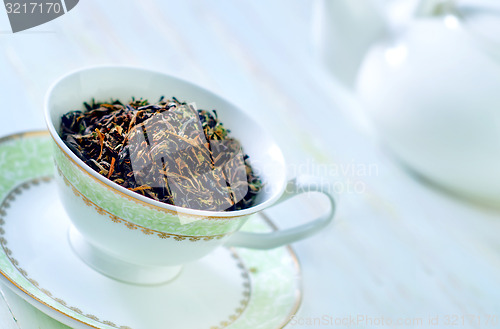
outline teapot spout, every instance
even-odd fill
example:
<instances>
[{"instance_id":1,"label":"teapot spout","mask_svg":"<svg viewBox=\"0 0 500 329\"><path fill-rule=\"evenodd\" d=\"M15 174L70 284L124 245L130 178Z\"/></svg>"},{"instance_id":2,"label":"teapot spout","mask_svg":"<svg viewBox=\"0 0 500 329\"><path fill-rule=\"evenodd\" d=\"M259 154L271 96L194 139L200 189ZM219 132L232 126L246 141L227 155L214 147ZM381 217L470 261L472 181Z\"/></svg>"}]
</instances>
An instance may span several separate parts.
<instances>
[{"instance_id":1,"label":"teapot spout","mask_svg":"<svg viewBox=\"0 0 500 329\"><path fill-rule=\"evenodd\" d=\"M313 40L316 51L319 58L341 83L350 88L354 86L358 69L367 51L375 41L383 37L389 30L382 10L373 0L315 0L313 11Z\"/></svg>"}]
</instances>

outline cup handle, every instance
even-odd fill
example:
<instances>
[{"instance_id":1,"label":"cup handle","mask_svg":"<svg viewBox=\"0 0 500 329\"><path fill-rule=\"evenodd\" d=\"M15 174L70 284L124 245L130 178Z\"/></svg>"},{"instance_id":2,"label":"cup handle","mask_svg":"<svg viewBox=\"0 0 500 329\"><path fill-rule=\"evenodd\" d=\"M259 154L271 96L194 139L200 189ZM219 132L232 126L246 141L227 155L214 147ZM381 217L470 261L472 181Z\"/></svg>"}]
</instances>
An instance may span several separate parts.
<instances>
[{"instance_id":1,"label":"cup handle","mask_svg":"<svg viewBox=\"0 0 500 329\"><path fill-rule=\"evenodd\" d=\"M294 178L289 181L283 195L276 204L283 202L296 195L307 192L320 192L327 196L330 203L330 208L328 212L312 221L295 227L283 230L267 233L235 232L229 240L225 244L226 246L241 247L255 249L270 249L282 246L308 237L318 232L329 224L333 219L336 207L334 196L329 192L327 184L319 184L309 179L303 183L301 179Z\"/></svg>"}]
</instances>

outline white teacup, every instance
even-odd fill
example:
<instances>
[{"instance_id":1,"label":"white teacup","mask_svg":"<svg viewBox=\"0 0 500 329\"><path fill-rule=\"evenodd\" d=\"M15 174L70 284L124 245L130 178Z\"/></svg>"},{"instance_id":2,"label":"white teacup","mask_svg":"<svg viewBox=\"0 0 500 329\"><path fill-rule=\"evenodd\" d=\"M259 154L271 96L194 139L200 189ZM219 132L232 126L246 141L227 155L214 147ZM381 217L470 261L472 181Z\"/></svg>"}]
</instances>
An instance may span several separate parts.
<instances>
[{"instance_id":1,"label":"white teacup","mask_svg":"<svg viewBox=\"0 0 500 329\"><path fill-rule=\"evenodd\" d=\"M70 234L70 241L77 254L88 264L102 273L118 280L141 284L153 284L169 281L179 273L181 265L201 258L219 246L223 245L262 249L275 248L308 237L325 227L333 218L335 207L334 199L325 186L296 180L286 181L286 167L282 153L272 137L236 106L209 91L185 81L160 73L131 67L96 67L73 72L59 79L49 91L45 108L46 121L55 146L54 157L61 200L73 224ZM83 107L83 103L94 99L106 101L112 98L127 101L133 96L156 101L163 95L167 97L174 96L183 101L194 102L200 108L209 110L216 109L220 119L231 131L231 135L240 141L245 153L249 155L253 167L266 185L253 206L244 210L230 211L207 211L188 209L159 202L131 191L107 179L89 167L68 148L59 135L61 116L66 113ZM300 193L314 191L323 192L329 199L331 206L324 215L306 224L289 229L268 233L251 233L238 231L251 215Z\"/></svg>"}]
</instances>

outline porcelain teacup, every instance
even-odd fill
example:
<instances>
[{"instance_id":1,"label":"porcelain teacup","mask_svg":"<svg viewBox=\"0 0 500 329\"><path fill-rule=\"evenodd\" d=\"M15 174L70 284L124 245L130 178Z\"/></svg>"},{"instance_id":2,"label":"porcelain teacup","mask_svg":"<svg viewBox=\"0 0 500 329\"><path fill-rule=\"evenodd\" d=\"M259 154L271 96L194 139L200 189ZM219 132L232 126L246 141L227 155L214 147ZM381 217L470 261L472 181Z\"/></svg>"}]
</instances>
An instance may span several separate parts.
<instances>
[{"instance_id":1,"label":"porcelain teacup","mask_svg":"<svg viewBox=\"0 0 500 329\"><path fill-rule=\"evenodd\" d=\"M137 68L112 66L88 68L73 72L59 79L51 88L46 99L45 110L47 125L54 142L54 160L60 197L72 224L69 237L73 249L87 264L104 274L119 280L139 284L154 284L169 281L178 275L182 264L201 258L222 245L262 249L274 248L308 237L325 227L333 218L335 207L334 199L326 186L297 179L286 181L286 167L283 155L272 136L239 108L211 92L186 81L164 74ZM207 211L183 208L156 201L124 188L96 172L73 153L60 137L61 116L70 111L82 108L83 103L92 99L101 100L117 99L128 100L133 96L153 100L164 95L195 103L199 108L216 109L220 120L231 129L231 134L240 141L245 153L249 155L252 163L265 185L254 206L243 210L229 211ZM301 192L317 191L324 193L329 199L331 206L324 215L306 224L289 229L259 234L238 231L250 216Z\"/></svg>"}]
</instances>

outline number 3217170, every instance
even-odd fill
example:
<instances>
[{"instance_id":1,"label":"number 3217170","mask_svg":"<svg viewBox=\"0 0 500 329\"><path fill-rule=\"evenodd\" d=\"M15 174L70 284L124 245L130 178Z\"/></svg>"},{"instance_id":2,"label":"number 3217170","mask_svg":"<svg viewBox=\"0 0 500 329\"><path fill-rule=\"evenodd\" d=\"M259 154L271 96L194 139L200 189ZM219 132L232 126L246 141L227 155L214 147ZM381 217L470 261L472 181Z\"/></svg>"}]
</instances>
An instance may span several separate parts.
<instances>
[{"instance_id":1,"label":"number 3217170","mask_svg":"<svg viewBox=\"0 0 500 329\"><path fill-rule=\"evenodd\" d=\"M6 8L8 14L46 14L53 13L57 14L62 11L61 4L56 2L56 3L49 2L39 3L24 3L22 4L14 2L5 4Z\"/></svg>"}]
</instances>

